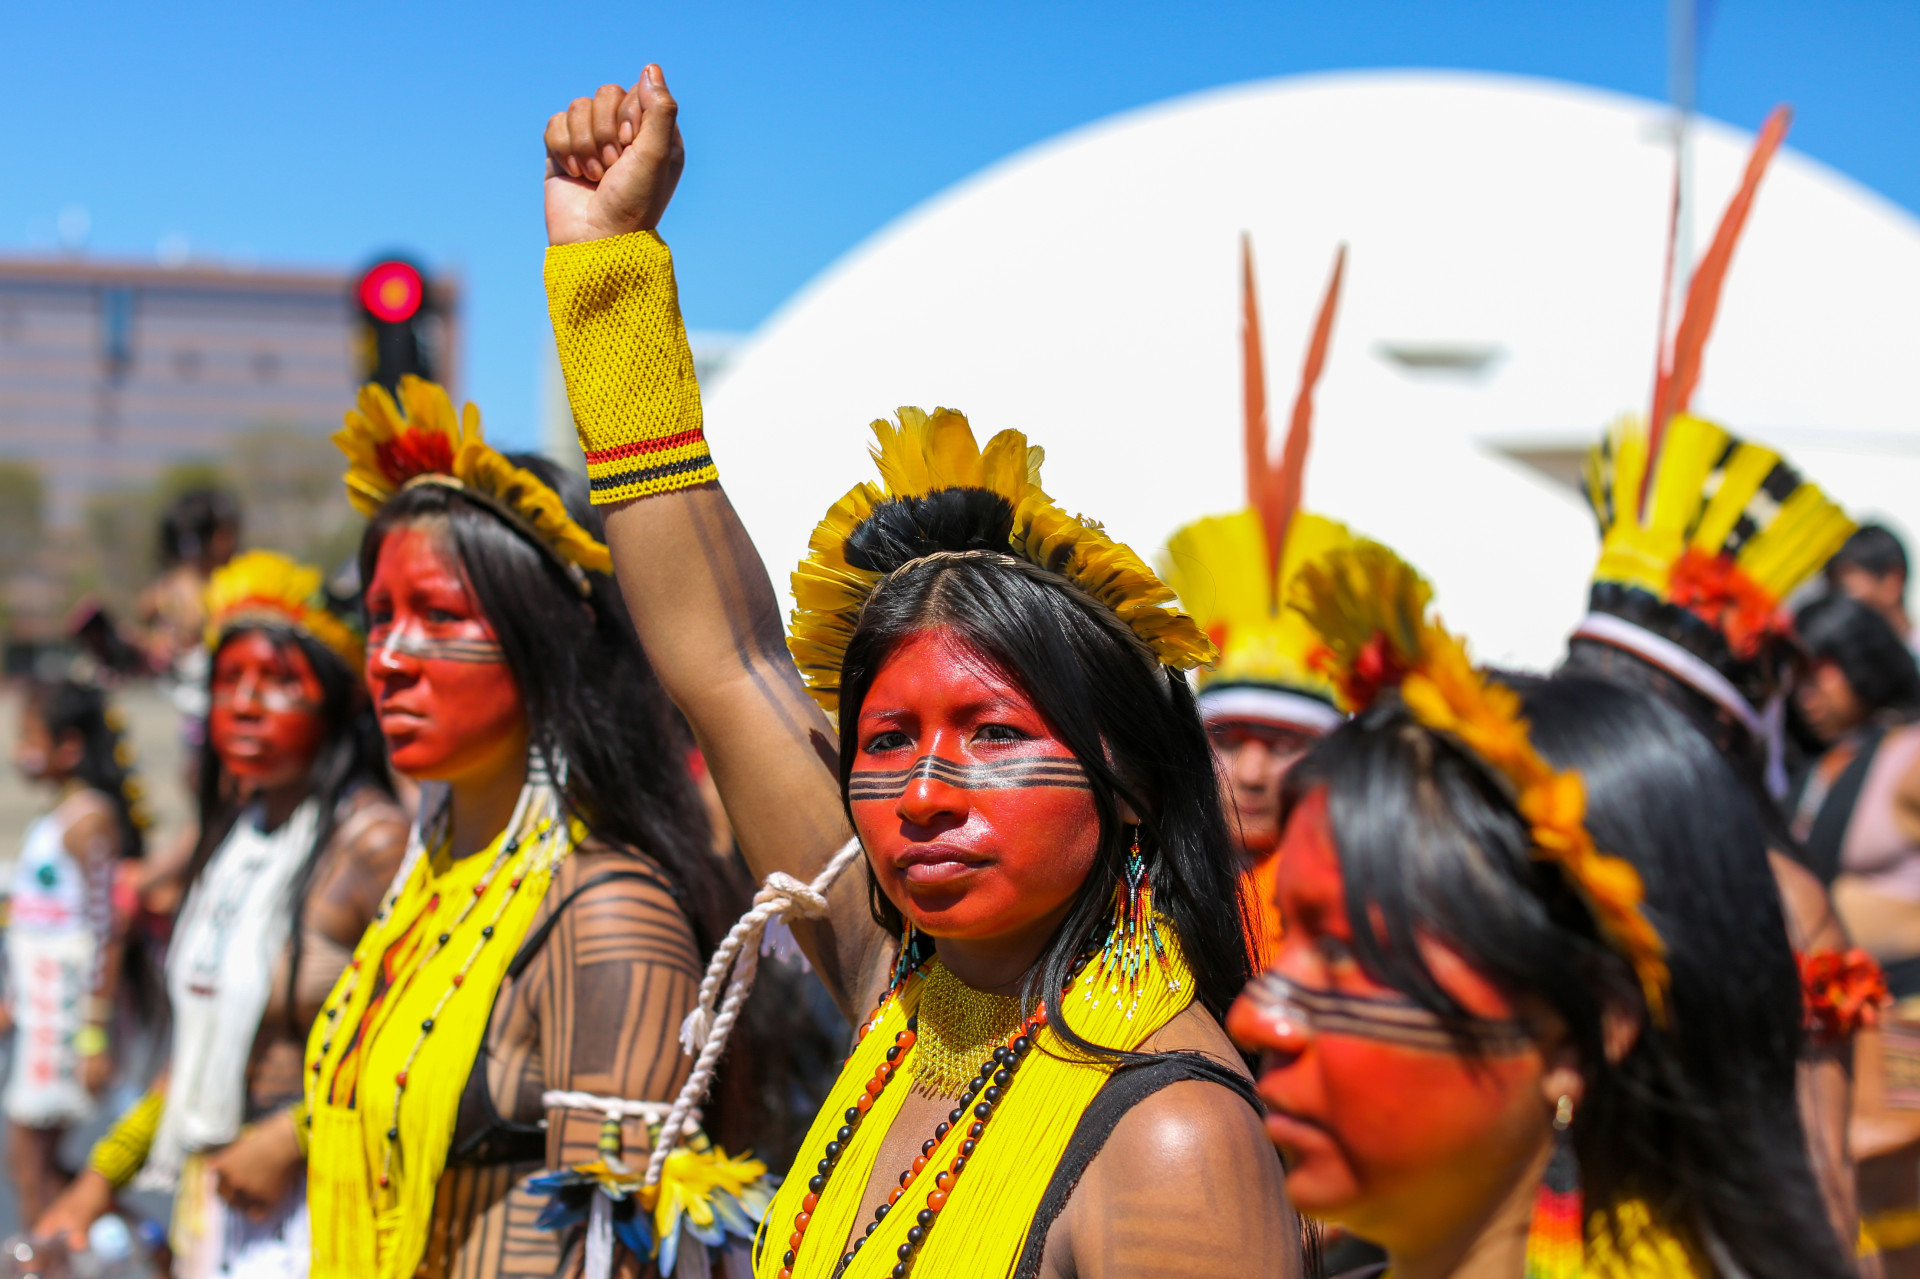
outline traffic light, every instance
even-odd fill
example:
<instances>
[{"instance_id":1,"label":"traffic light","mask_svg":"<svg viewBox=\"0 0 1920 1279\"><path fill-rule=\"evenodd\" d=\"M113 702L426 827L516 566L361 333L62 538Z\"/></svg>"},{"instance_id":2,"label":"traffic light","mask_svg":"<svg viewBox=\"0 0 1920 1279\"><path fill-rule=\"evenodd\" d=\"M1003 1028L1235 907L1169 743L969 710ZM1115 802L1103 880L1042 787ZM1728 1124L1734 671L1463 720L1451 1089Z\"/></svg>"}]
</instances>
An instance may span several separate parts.
<instances>
[{"instance_id":1,"label":"traffic light","mask_svg":"<svg viewBox=\"0 0 1920 1279\"><path fill-rule=\"evenodd\" d=\"M360 345L363 380L377 382L394 392L402 375L411 374L435 380L441 326L435 300L420 269L404 258L394 257L378 261L361 274L354 297L363 324Z\"/></svg>"}]
</instances>

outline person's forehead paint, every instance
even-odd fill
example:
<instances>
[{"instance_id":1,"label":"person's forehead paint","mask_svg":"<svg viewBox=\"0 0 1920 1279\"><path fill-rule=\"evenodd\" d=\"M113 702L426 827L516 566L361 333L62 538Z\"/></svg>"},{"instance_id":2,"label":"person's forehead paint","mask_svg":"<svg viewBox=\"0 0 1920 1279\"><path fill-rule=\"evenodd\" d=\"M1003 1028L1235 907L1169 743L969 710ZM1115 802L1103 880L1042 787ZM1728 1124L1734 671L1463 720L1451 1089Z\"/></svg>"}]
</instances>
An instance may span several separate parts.
<instances>
[{"instance_id":1,"label":"person's forehead paint","mask_svg":"<svg viewBox=\"0 0 1920 1279\"><path fill-rule=\"evenodd\" d=\"M848 785L848 802L884 890L921 927L938 936L988 936L1021 928L1064 906L1083 882L1098 845L1098 821L1085 771L1033 702L1013 681L947 629L936 629L908 638L887 658L865 696L855 726L856 748Z\"/></svg>"},{"instance_id":2,"label":"person's forehead paint","mask_svg":"<svg viewBox=\"0 0 1920 1279\"><path fill-rule=\"evenodd\" d=\"M383 539L367 595L369 622L367 679L394 766L415 779L450 779L498 753L504 742L524 735L525 707L493 628L477 604L446 542L445 525L417 522L392 529Z\"/></svg>"},{"instance_id":3,"label":"person's forehead paint","mask_svg":"<svg viewBox=\"0 0 1920 1279\"><path fill-rule=\"evenodd\" d=\"M1458 1054L1418 1006L1365 974L1352 956L1343 882L1321 790L1297 807L1281 846L1276 895L1287 926L1268 982L1242 996L1229 1015L1229 1028L1241 1046L1263 1052L1259 1089L1270 1108L1269 1131L1287 1159L1289 1193L1302 1209L1350 1221L1367 1220L1370 1205L1408 1193L1473 1157L1538 1079L1541 1061L1511 1003L1456 953L1435 943L1423 943L1422 951L1440 984L1495 1032L1487 1054L1472 1060Z\"/></svg>"},{"instance_id":4,"label":"person's forehead paint","mask_svg":"<svg viewBox=\"0 0 1920 1279\"><path fill-rule=\"evenodd\" d=\"M247 630L226 640L216 656L210 679L209 739L227 772L254 782L277 783L297 778L310 767L325 737L323 686L306 655L293 641L274 637L263 630Z\"/></svg>"}]
</instances>

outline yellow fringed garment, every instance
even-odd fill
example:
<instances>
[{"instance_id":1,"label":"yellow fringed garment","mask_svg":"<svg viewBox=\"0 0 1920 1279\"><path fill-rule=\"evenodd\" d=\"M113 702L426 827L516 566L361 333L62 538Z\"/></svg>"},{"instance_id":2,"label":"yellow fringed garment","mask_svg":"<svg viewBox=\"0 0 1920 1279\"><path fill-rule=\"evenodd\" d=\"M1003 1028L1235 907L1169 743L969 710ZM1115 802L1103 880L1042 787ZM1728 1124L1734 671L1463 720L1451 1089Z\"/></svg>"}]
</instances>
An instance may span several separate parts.
<instances>
[{"instance_id":1,"label":"yellow fringed garment","mask_svg":"<svg viewBox=\"0 0 1920 1279\"><path fill-rule=\"evenodd\" d=\"M453 922L494 863L509 829L481 852L453 862L443 852L421 857L386 910L366 931L310 1037L306 1054L307 1110L310 1121L308 1184L314 1279L411 1279L424 1256L434 1200L451 1141L462 1089L478 1056L498 987L547 890L552 868L544 822L520 831L521 848L503 863L464 922ZM508 892L514 895L452 997L436 1015L434 1011ZM387 1187L379 1184L389 1147L387 1131L397 1125L399 1133ZM372 1018L363 1025L382 968L392 977ZM396 1076L408 1075L396 1121L394 1110ZM438 934L450 931L452 939L422 964ZM421 1021L432 1016L434 1029L421 1041Z\"/></svg>"},{"instance_id":2,"label":"yellow fringed garment","mask_svg":"<svg viewBox=\"0 0 1920 1279\"><path fill-rule=\"evenodd\" d=\"M1043 1029L995 1112L912 1263L915 1275L970 1279L1009 1275L1016 1264L1036 1210L1083 1112L1110 1076L1110 1067L1078 1059L1049 1027ZM778 1279L795 1217L808 1190L809 1175L887 1052L918 1007L925 979L915 974L885 1006L848 1061L809 1132L793 1167L766 1216L755 1257L755 1279ZM1188 1006L1194 983L1175 936L1162 924L1166 961L1146 966L1137 996L1090 964L1062 1001L1066 1019L1086 1040L1108 1047L1132 1050ZM808 1225L792 1271L796 1279L829 1279L846 1249L881 1147L909 1092L915 1042L894 1081L883 1089L838 1161ZM877 1279L891 1273L900 1247L935 1187L934 1169L949 1163L968 1131L963 1123L952 1129L928 1160L927 1174L917 1178L844 1273L845 1279ZM890 1179L900 1170L885 1167L879 1172Z\"/></svg>"}]
</instances>

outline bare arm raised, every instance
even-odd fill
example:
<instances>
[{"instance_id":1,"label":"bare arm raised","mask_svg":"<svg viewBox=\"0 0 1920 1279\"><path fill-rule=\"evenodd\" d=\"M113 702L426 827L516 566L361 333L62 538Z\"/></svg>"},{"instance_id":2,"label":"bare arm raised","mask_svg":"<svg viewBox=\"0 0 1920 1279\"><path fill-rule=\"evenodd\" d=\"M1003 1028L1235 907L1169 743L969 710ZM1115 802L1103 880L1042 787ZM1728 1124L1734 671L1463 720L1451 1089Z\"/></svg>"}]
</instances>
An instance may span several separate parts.
<instances>
[{"instance_id":1,"label":"bare arm raised","mask_svg":"<svg viewBox=\"0 0 1920 1279\"><path fill-rule=\"evenodd\" d=\"M572 405L593 464L623 463L615 482L595 477L596 498L649 491L608 507L606 525L616 575L643 646L661 682L694 728L747 863L761 877L777 870L810 880L850 835L836 780L837 739L830 723L806 693L785 647L775 591L741 522L717 482L661 490L660 477L710 474L669 259L654 232L685 162L674 101L657 66L649 66L631 91L611 84L550 118L545 134L549 293ZM886 942L868 916L863 875L849 872L836 888L826 922L796 925L796 934L842 1009L856 1014L886 961ZM650 437L611 445L617 431L597 432L600 420L646 417Z\"/></svg>"}]
</instances>

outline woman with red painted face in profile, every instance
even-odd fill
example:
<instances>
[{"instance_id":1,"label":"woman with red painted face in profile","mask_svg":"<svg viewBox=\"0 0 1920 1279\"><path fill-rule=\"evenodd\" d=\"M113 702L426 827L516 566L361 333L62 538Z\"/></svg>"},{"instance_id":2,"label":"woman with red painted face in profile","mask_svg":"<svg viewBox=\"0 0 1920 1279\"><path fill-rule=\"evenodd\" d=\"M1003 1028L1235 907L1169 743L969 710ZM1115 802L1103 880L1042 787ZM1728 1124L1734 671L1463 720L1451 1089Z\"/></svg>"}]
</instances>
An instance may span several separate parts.
<instances>
[{"instance_id":1,"label":"woman with red painted face in profile","mask_svg":"<svg viewBox=\"0 0 1920 1279\"><path fill-rule=\"evenodd\" d=\"M64 1233L77 1247L122 1186L174 1193L178 1207L171 1243L187 1274L242 1268L253 1274L306 1274L305 1205L291 1111L301 1098L300 1059L306 1032L394 871L405 845L406 817L389 793L383 748L360 675L364 648L358 629L329 606L320 571L271 552L253 550L215 571L208 586L209 718L200 767L200 842L188 867L186 893L169 948L167 987L173 1022L168 1066L149 1093L96 1145L86 1170L37 1225L38 1234ZM249 1158L275 1135L295 1156L285 1163ZM246 1128L251 1140L232 1145Z\"/></svg>"},{"instance_id":2,"label":"woman with red painted face in profile","mask_svg":"<svg viewBox=\"0 0 1920 1279\"><path fill-rule=\"evenodd\" d=\"M1134 553L1054 505L1039 485L1040 452L1011 430L980 446L961 414L907 409L875 427L882 485L862 484L831 509L793 583L799 608L785 647L772 587L710 463L668 253L654 231L682 164L673 102L655 65L631 92L611 85L548 122L548 291L570 397L623 593L650 661L697 734L745 857L756 872L811 878L865 850L858 872L843 876L794 933L862 1035L761 1227L752 1264L759 1279L895 1276L1150 1276L1296 1273L1301 1247L1243 1067L1218 1020L1250 971L1233 849L1211 755L1184 672L1211 656L1211 645ZM768 892L794 899L791 881L773 879Z\"/></svg>"},{"instance_id":3,"label":"woman with red painted face in profile","mask_svg":"<svg viewBox=\"0 0 1920 1279\"><path fill-rule=\"evenodd\" d=\"M368 386L335 439L349 458L348 493L369 521L360 556L368 628L367 683L393 768L422 786L406 859L322 1007L306 1045L305 1096L297 1132L306 1145L313 1274L320 1279L549 1276L578 1261L579 1233L548 1230L541 1197L520 1184L538 1169L645 1154L652 1111L629 1107L607 1132L603 1104L670 1101L686 1072L675 1035L694 998L704 953L735 907L718 891L708 831L662 697L614 594L583 483L540 458L502 455L485 444L475 407L458 416L442 388L408 377L395 396Z\"/></svg>"},{"instance_id":4,"label":"woman with red painted face in profile","mask_svg":"<svg viewBox=\"0 0 1920 1279\"><path fill-rule=\"evenodd\" d=\"M1304 603L1336 661L1330 673L1356 718L1326 737L1291 775L1275 902L1285 928L1276 960L1235 1006L1227 1024L1243 1047L1263 1053L1259 1085L1294 1203L1386 1248L1395 1278L1520 1279L1522 1275L1836 1277L1853 1272L1826 1213L1794 1102L1803 1012L1799 980L1759 821L1730 768L1678 714L1651 698L1587 677L1495 682L1470 669L1460 643L1426 618L1426 585L1379 546L1327 560Z\"/></svg>"}]
</instances>

